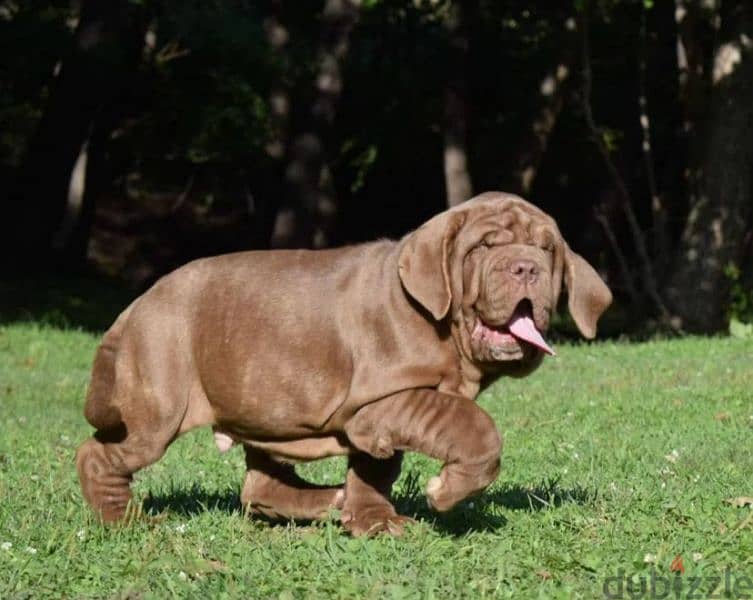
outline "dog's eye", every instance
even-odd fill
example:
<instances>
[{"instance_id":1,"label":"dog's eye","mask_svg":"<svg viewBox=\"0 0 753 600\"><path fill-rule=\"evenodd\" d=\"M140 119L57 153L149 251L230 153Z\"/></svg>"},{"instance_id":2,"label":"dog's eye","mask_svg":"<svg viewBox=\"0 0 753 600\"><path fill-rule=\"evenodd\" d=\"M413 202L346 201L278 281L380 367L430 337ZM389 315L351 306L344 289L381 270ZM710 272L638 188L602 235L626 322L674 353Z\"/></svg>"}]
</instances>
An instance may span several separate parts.
<instances>
[{"instance_id":1,"label":"dog's eye","mask_svg":"<svg viewBox=\"0 0 753 600\"><path fill-rule=\"evenodd\" d=\"M547 234L541 242L540 241L540 246L545 252L549 253L553 253L555 250L555 241Z\"/></svg>"}]
</instances>

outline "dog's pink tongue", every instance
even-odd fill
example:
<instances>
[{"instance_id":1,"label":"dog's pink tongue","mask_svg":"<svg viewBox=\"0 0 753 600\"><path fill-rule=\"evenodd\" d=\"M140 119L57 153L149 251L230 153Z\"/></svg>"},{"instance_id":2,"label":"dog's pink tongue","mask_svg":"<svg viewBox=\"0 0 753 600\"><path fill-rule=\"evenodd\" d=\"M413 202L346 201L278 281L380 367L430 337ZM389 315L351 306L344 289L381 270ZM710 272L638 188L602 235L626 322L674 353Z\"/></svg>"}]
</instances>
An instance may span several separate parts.
<instances>
[{"instance_id":1,"label":"dog's pink tongue","mask_svg":"<svg viewBox=\"0 0 753 600\"><path fill-rule=\"evenodd\" d=\"M556 355L555 351L550 347L537 329L531 317L525 316L513 316L512 320L508 324L508 328L511 334L517 338L525 341L537 347L543 351L551 355Z\"/></svg>"}]
</instances>

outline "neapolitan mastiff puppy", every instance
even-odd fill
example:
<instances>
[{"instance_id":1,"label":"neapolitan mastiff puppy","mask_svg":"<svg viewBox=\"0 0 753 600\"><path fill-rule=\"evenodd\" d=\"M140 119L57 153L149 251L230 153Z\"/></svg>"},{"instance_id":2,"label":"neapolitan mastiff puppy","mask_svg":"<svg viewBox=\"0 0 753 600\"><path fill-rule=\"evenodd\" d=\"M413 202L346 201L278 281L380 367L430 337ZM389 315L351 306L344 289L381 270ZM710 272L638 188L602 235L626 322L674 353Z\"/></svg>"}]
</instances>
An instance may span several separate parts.
<instances>
[{"instance_id":1,"label":"neapolitan mastiff puppy","mask_svg":"<svg viewBox=\"0 0 753 600\"><path fill-rule=\"evenodd\" d=\"M569 249L551 217L514 195L487 192L440 214L399 241L381 241L332 250L244 252L195 261L162 278L121 314L105 335L95 357L84 416L98 431L77 450L77 467L84 496L105 522L123 517L131 496L131 474L159 459L176 436L196 427L212 425L220 451L237 442L246 448L247 472L240 499L254 511L271 517L312 519L339 507L343 526L353 534L401 531L406 518L398 516L388 498L405 450L420 451L445 463L439 475L430 479L426 491L431 506L442 512L489 485L498 475L502 442L494 422L474 401L482 384L503 375L524 376L536 368L550 349L543 338L565 281L569 311L584 337L593 338L598 318L611 302L611 293L588 263ZM291 464L335 455L348 455L348 473L343 487L314 486L297 476Z\"/></svg>"}]
</instances>

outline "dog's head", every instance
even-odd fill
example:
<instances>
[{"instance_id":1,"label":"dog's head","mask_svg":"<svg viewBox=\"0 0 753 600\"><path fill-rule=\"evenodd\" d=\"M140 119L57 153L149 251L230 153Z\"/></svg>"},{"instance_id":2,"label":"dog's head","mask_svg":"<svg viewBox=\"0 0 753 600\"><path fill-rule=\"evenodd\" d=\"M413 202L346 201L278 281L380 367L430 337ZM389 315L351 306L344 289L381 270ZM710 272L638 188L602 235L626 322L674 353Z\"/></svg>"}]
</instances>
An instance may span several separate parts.
<instances>
[{"instance_id":1,"label":"dog's head","mask_svg":"<svg viewBox=\"0 0 753 600\"><path fill-rule=\"evenodd\" d=\"M581 333L587 338L595 337L598 318L611 303L612 295L590 264L568 247L552 218L522 199L509 194L489 192L436 216L404 239L399 261L399 273L404 289L438 321L449 317L455 326L465 353L484 370L506 371L512 374L522 374L539 365L544 352L552 352L543 337L549 326L552 313L556 307L563 281L567 289L569 311Z\"/></svg>"}]
</instances>

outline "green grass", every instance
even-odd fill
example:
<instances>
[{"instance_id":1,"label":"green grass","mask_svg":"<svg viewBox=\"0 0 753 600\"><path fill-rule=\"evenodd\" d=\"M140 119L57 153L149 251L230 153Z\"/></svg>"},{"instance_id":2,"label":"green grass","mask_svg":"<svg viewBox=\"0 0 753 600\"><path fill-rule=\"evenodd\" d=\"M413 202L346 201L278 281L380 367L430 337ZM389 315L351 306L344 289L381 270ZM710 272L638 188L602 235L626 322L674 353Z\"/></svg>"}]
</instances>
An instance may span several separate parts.
<instances>
[{"instance_id":1,"label":"green grass","mask_svg":"<svg viewBox=\"0 0 753 600\"><path fill-rule=\"evenodd\" d=\"M753 363L753 342L735 339L690 339L633 344L613 343L559 347L560 354L527 380L501 380L481 397L480 403L492 414L506 437L502 474L488 492L441 518L426 509L422 489L439 464L411 454L395 489L400 510L417 515L420 522L401 538L351 539L333 521L310 525L274 525L244 516L236 495L244 472L241 449L218 455L207 430L186 435L175 443L161 462L137 475L136 494L149 512L163 511L164 519L121 527L100 528L82 503L73 465L74 448L91 433L82 416L83 398L97 335L30 323L10 323L0 327L0 597L198 597L279 598L320 597L350 598L601 597L605 579L621 573L649 576L653 570L665 577L674 556L683 556L686 598L692 576L704 577L702 589L709 594L713 576L730 569L732 577L753 576L753 510L728 504L725 499L753 495ZM302 471L320 482L342 479L343 461L332 460L305 466Z\"/></svg>"}]
</instances>

